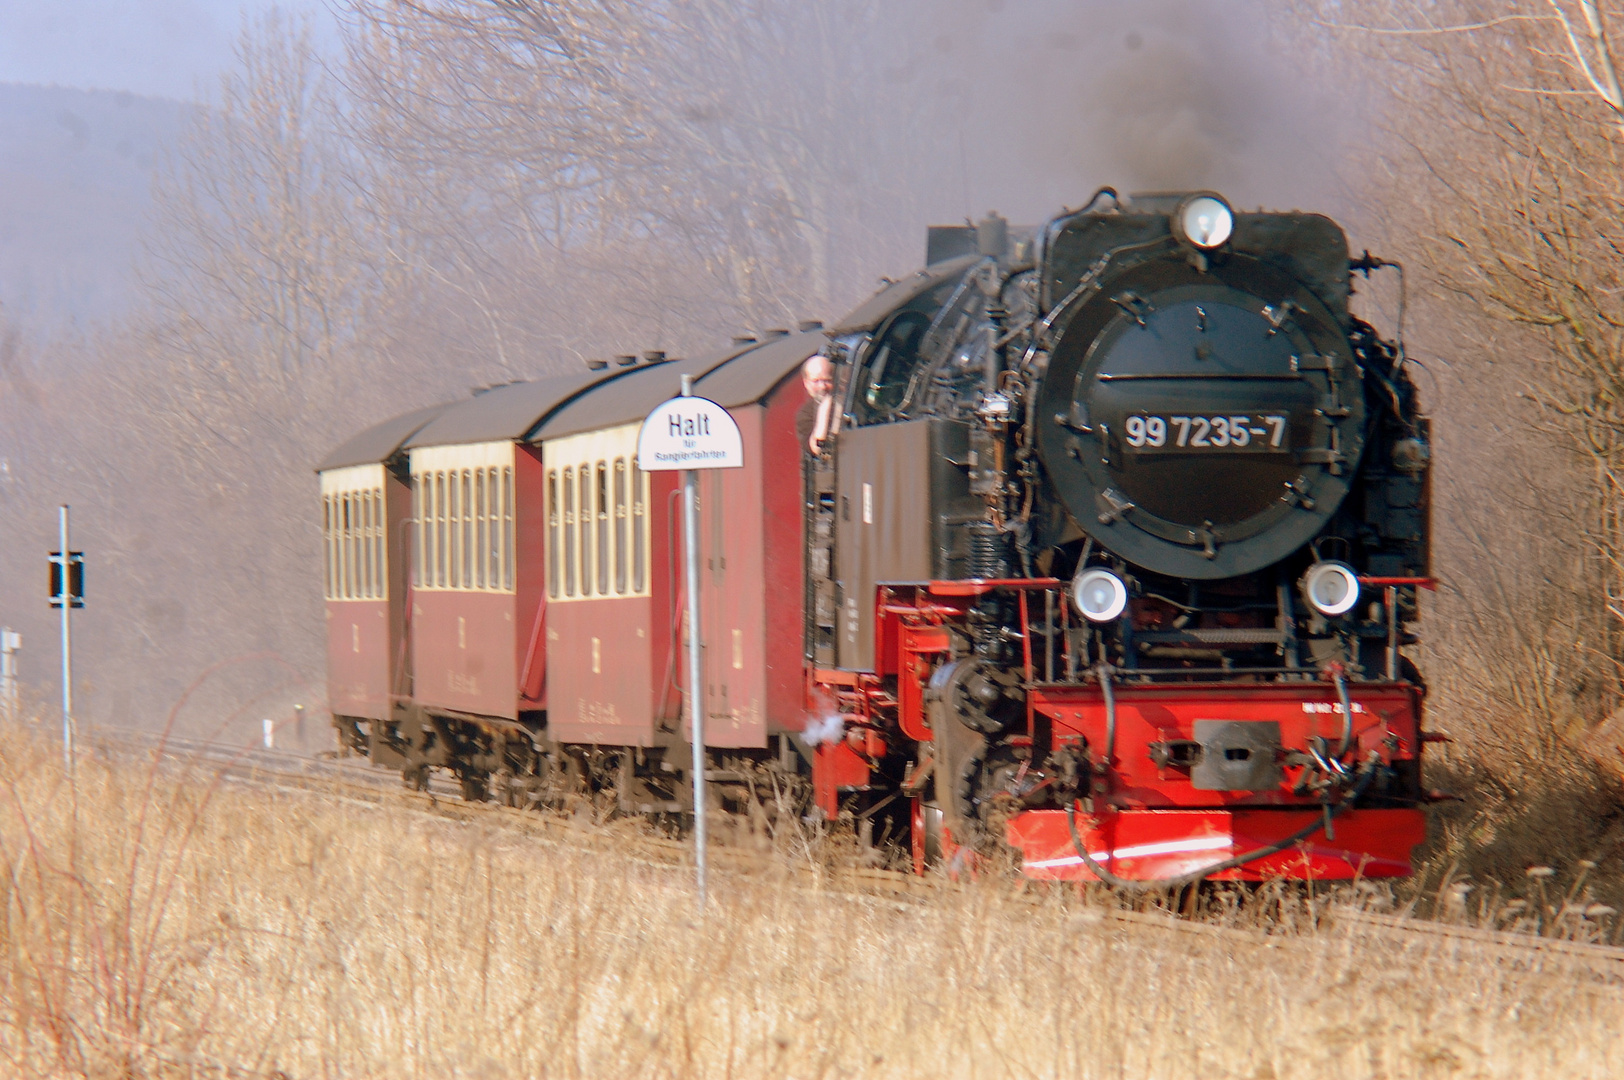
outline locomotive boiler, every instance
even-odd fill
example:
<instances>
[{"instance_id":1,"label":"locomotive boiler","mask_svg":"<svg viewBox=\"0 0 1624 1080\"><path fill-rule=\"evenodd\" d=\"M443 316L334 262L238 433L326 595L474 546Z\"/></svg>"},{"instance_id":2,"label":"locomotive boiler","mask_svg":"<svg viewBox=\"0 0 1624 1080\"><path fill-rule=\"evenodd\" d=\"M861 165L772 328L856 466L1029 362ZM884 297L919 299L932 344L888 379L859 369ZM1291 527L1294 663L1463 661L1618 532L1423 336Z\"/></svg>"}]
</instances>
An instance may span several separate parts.
<instances>
[{"instance_id":1,"label":"locomotive boiler","mask_svg":"<svg viewBox=\"0 0 1624 1080\"><path fill-rule=\"evenodd\" d=\"M1031 878L1132 883L1405 875L1424 830L1422 678L1405 653L1428 578L1428 430L1400 350L1349 311L1353 280L1389 264L1350 254L1341 228L1315 213L1238 213L1213 192L1119 198L1106 188L1084 207L1027 230L993 215L976 225L931 229L925 269L889 285L837 324L738 339L728 351L695 360L629 356L581 375L502 387L365 432L324 462L332 709L344 741L420 783L430 767L454 770L468 795L539 804L590 791L628 813L690 815L679 642L696 631L703 641L715 811L765 823L786 813L849 821L865 841L900 846L918 870L1005 848ZM672 477L638 472L631 449L638 420L684 375L741 421L748 465L701 481L704 626L683 625ZM802 361L815 352L833 364L836 422L813 456L794 434Z\"/></svg>"}]
</instances>

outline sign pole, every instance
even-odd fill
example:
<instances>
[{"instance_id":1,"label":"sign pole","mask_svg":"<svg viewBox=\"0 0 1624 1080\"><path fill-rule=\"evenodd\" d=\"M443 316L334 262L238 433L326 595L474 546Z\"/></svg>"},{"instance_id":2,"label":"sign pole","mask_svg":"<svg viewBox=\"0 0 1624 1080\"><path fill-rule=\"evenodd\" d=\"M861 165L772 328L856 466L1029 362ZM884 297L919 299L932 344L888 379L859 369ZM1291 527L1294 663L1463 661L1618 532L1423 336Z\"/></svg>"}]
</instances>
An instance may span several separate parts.
<instances>
[{"instance_id":1,"label":"sign pole","mask_svg":"<svg viewBox=\"0 0 1624 1080\"><path fill-rule=\"evenodd\" d=\"M72 594L70 565L71 561L69 538L69 505L61 505L59 510L60 572L60 590L58 596L61 608L62 715L63 747L63 768L71 774L73 749L71 624Z\"/></svg>"},{"instance_id":2,"label":"sign pole","mask_svg":"<svg viewBox=\"0 0 1624 1080\"><path fill-rule=\"evenodd\" d=\"M705 761L702 646L700 631L698 495L696 469L683 470L684 535L686 554L685 578L687 597L689 706L693 756L692 764L698 904L702 910L706 903L706 824ZM692 395L692 376L683 374L681 381L681 397Z\"/></svg>"},{"instance_id":3,"label":"sign pole","mask_svg":"<svg viewBox=\"0 0 1624 1080\"><path fill-rule=\"evenodd\" d=\"M687 699L692 747L692 776L698 904L702 912L706 903L707 844L704 676L700 608L700 543L697 480L699 470L743 467L744 459L743 441L737 424L725 407L704 397L694 395L692 375L681 376L680 395L661 404L646 416L638 435L637 463L643 472L682 471L685 558L686 618L688 641Z\"/></svg>"}]
</instances>

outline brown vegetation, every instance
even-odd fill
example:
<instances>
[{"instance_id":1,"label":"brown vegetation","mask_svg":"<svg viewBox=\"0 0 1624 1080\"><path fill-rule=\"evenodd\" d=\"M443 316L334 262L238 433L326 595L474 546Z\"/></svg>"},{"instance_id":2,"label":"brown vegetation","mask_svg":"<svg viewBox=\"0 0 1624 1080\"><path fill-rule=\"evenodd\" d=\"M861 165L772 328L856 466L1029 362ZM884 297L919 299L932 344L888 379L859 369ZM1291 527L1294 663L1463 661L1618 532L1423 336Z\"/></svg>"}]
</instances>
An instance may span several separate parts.
<instances>
[{"instance_id":1,"label":"brown vegetation","mask_svg":"<svg viewBox=\"0 0 1624 1080\"><path fill-rule=\"evenodd\" d=\"M206 769L183 778L88 755L69 782L49 744L7 729L0 788L0 1063L14 1076L160 1077L835 1076L1271 1077L1364 1076L1603 1077L1624 1066L1611 1033L1624 1020L1613 977L1580 955L1505 951L1489 941L1383 933L1357 922L1314 924L1327 902L1285 892L1271 898L1267 922L1235 910L1182 929L1114 916L1108 900L1068 891L1012 890L1006 879L933 887L921 901L857 893L823 869L839 845L716 875L711 910L696 915L689 872L636 858L636 845L594 832L551 841L474 823L456 825L391 803L225 786Z\"/></svg>"},{"instance_id":2,"label":"brown vegetation","mask_svg":"<svg viewBox=\"0 0 1624 1080\"><path fill-rule=\"evenodd\" d=\"M1435 554L1443 586L1423 628L1422 666L1432 683L1432 722L1458 740L1436 757L1436 782L1463 794L1467 801L1439 811L1433 851L1465 879L1517 876L1543 850L1602 860L1610 878L1621 848L1618 742L1606 720L1619 706L1624 643L1618 553L1623 550L1619 394L1624 387L1624 322L1620 322L1624 131L1613 96L1621 16L1585 0L1532 0L1511 5L1462 0L1439 4L1360 0L1347 4L1314 4L1301 29L1333 70L1355 85L1382 89L1368 145L1351 158L1367 241L1409 268L1408 348L1435 419ZM1363 299L1392 325L1396 292L1372 282Z\"/></svg>"},{"instance_id":3,"label":"brown vegetation","mask_svg":"<svg viewBox=\"0 0 1624 1080\"><path fill-rule=\"evenodd\" d=\"M209 665L226 662L182 716L206 730L320 699L320 606L310 465L364 422L485 384L572 366L589 353L706 347L735 329L830 315L917 259L920 222L980 212L1017 186L1034 212L1103 182L1251 188L1279 205L1329 202L1323 189L1259 189L1257 174L1301 176L1302 112L1367 101L1370 129L1341 163L1353 241L1407 264L1407 347L1436 420L1436 553L1443 586L1422 627L1432 723L1457 739L1436 754L1432 781L1465 797L1438 809L1421 879L1398 894L1421 911L1507 921L1506 898L1530 902L1542 929L1567 925L1530 866L1588 875L1572 902L1624 904L1620 665L1624 658L1624 453L1620 131L1614 59L1624 17L1581 0L1306 3L1257 36L1175 2L1129 17L1082 5L802 3L645 5L517 0L352 0L341 58L317 58L300 26L275 19L251 27L219 99L166 166L142 306L126 324L37 350L0 327L0 419L12 437L0 486L15 549L45 551L52 503L74 501L90 540L92 605L82 621L101 715L152 721ZM1140 936L1081 924L1075 896L1015 900L998 888L948 892L927 912L829 894L776 871L728 881L712 921L693 921L684 884L663 871L363 809L217 791L126 777L90 764L69 789L31 747L6 765L5 1050L19 1069L206 1073L216 1064L294 1075L759 1072L763 1074L977 1072L1282 1075L1315 1067L1367 1074L1604 1075L1612 998L1534 971L1371 941ZM1284 77L1233 44L1250 35L1305 60ZM1391 329L1397 292L1380 280L1360 285L1366 312ZM9 596L38 596L37 563L0 566ZM1004 34L1016 45L997 66L971 48ZM47 669L44 633L30 638L26 674Z\"/></svg>"}]
</instances>

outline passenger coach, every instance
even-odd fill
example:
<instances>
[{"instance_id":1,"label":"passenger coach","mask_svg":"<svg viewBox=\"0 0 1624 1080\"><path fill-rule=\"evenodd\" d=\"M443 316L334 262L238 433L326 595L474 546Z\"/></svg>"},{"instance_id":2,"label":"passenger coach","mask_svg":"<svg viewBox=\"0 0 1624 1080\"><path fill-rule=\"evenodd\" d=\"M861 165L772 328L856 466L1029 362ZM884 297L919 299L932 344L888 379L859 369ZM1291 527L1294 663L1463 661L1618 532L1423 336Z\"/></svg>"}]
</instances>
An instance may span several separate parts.
<instances>
[{"instance_id":1,"label":"passenger coach","mask_svg":"<svg viewBox=\"0 0 1624 1080\"><path fill-rule=\"evenodd\" d=\"M801 618L801 479L792 415L806 397L797 372L826 339L811 329L740 341L727 352L695 360L666 360L662 354L598 371L502 386L377 427L323 462L324 536L340 591L329 590L331 709L348 742L422 785L431 766L455 771L468 797L537 802L549 791L622 782L628 806L691 810L676 770L663 768L667 751L685 744L682 625L675 475L642 473L634 454L641 418L692 374L696 391L731 409L747 442L745 468L705 474L700 489L709 744L717 748L795 753L788 736L804 727Z\"/></svg>"}]
</instances>

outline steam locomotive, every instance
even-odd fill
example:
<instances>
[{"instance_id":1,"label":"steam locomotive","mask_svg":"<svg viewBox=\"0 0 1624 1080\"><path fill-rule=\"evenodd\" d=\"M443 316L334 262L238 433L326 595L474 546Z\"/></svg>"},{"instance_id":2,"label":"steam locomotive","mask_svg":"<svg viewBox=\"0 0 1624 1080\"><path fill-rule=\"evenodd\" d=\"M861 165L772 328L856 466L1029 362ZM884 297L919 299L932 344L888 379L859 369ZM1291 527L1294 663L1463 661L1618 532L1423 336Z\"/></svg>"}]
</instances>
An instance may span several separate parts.
<instances>
[{"instance_id":1,"label":"steam locomotive","mask_svg":"<svg viewBox=\"0 0 1624 1080\"><path fill-rule=\"evenodd\" d=\"M708 810L767 827L784 814L850 821L861 839L904 851L918 869L1003 847L1031 878L1164 886L1198 879L1399 877L1424 834L1422 679L1405 652L1429 577L1429 432L1400 350L1348 310L1353 280L1390 264L1350 254L1341 228L1314 213L1238 213L1214 192L1121 197L1108 190L1033 230L1000 219L929 230L925 268L886 287L837 324L742 338L712 357L621 356L579 374L499 387L378 425L321 464L332 717L345 744L421 785L432 767L454 771L468 797L537 805L589 795L628 814L693 815L681 645L695 632L704 646ZM702 626L684 624L675 474L640 472L634 448L640 419L686 376L739 421L747 465L701 476ZM803 360L816 353L833 362L839 422L812 456L795 433Z\"/></svg>"}]
</instances>

